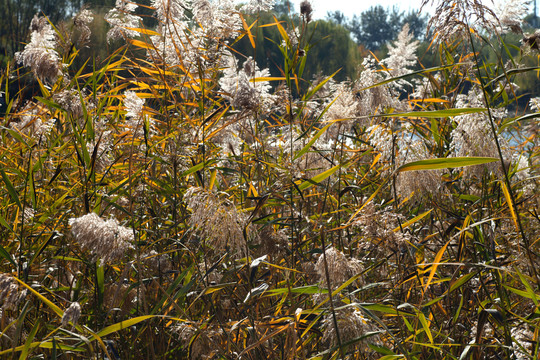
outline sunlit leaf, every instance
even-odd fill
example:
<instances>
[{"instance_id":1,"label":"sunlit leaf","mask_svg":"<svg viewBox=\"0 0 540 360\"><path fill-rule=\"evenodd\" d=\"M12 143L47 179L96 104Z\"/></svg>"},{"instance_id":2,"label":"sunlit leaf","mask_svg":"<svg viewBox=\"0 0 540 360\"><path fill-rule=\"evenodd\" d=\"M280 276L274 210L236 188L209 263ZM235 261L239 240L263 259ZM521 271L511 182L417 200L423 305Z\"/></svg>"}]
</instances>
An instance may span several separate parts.
<instances>
[{"instance_id":1,"label":"sunlit leaf","mask_svg":"<svg viewBox=\"0 0 540 360\"><path fill-rule=\"evenodd\" d=\"M453 168L471 166L484 164L494 162L499 160L497 158L485 157L456 157L452 158L440 158L423 160L407 163L399 167L397 171L400 172L410 171L429 170L433 170L449 168Z\"/></svg>"},{"instance_id":2,"label":"sunlit leaf","mask_svg":"<svg viewBox=\"0 0 540 360\"><path fill-rule=\"evenodd\" d=\"M484 112L488 109L484 108L459 108L457 109L453 108L450 109L441 110L421 111L415 111L403 113L393 113L377 115L377 117L395 117L418 118L443 118L463 115Z\"/></svg>"},{"instance_id":3,"label":"sunlit leaf","mask_svg":"<svg viewBox=\"0 0 540 360\"><path fill-rule=\"evenodd\" d=\"M146 320L157 317L157 315L144 315L146 316L141 316L130 319L108 326L96 333L96 336L101 337L107 336L107 335L121 331L139 323ZM93 340L94 336L89 340Z\"/></svg>"},{"instance_id":4,"label":"sunlit leaf","mask_svg":"<svg viewBox=\"0 0 540 360\"><path fill-rule=\"evenodd\" d=\"M304 190L315 184L319 184L320 183L329 177L339 169L342 165L337 165L333 167L311 178L309 181L305 181L298 185L299 190Z\"/></svg>"}]
</instances>

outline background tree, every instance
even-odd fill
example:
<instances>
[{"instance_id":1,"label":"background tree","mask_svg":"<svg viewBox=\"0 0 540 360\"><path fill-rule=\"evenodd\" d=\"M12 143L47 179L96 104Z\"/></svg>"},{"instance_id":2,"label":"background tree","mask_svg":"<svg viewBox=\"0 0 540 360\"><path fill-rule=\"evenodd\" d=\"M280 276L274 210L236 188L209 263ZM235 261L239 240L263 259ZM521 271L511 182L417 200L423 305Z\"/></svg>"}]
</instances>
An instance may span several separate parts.
<instances>
[{"instance_id":1,"label":"background tree","mask_svg":"<svg viewBox=\"0 0 540 360\"><path fill-rule=\"evenodd\" d=\"M338 11L331 11L327 12L326 19L329 21L336 23L336 24L345 26L347 23L347 17L341 11L337 10Z\"/></svg>"},{"instance_id":2,"label":"background tree","mask_svg":"<svg viewBox=\"0 0 540 360\"><path fill-rule=\"evenodd\" d=\"M274 5L273 12L274 13L279 17L281 16L288 15L291 13L295 13L296 12L293 4L288 0L281 0Z\"/></svg>"},{"instance_id":3,"label":"background tree","mask_svg":"<svg viewBox=\"0 0 540 360\"><path fill-rule=\"evenodd\" d=\"M423 15L415 10L411 10L407 13L401 15L400 24L400 30L405 23L409 24L409 29L416 39L418 39L422 41L426 39L426 31L428 19L427 15Z\"/></svg>"},{"instance_id":4,"label":"background tree","mask_svg":"<svg viewBox=\"0 0 540 360\"><path fill-rule=\"evenodd\" d=\"M333 22L324 20L320 20L310 24L313 34L313 39L320 39L309 50L307 54L308 58L306 62L306 71L305 78L311 80L316 74L331 74L340 69L340 72L333 78L337 81L342 81L348 78L352 79L356 77L357 66L361 61L361 59L357 44L353 41L349 30L344 27Z\"/></svg>"},{"instance_id":5,"label":"background tree","mask_svg":"<svg viewBox=\"0 0 540 360\"><path fill-rule=\"evenodd\" d=\"M317 39L306 52L307 56L303 78L310 82L318 73L330 74L340 69L342 70L333 78L338 81L356 77L357 66L361 61L360 53L356 44L353 40L348 29L331 21L319 20L309 24L308 32L313 39ZM254 50L246 36L233 46L237 53L252 56L261 68L268 68L273 76L281 76L281 70L283 66L283 56L277 46L282 43L279 32L275 26L260 27L260 25L269 24L274 22L272 15L262 13L258 15L258 26L255 36L256 46ZM297 26L298 18L288 19L284 16L279 18L287 27ZM248 23L251 24L256 18L248 18Z\"/></svg>"},{"instance_id":6,"label":"background tree","mask_svg":"<svg viewBox=\"0 0 540 360\"><path fill-rule=\"evenodd\" d=\"M394 40L405 23L408 23L410 31L416 39L423 40L426 36L425 32L427 23L427 16L419 14L418 11L411 10L407 13L401 12L396 7L390 8L384 8L380 5L376 5L358 15L354 15L351 19L347 18L341 11L336 11L328 12L326 16L327 20L336 24L345 26L351 33L356 42L367 49L373 51L377 50L390 41Z\"/></svg>"},{"instance_id":7,"label":"background tree","mask_svg":"<svg viewBox=\"0 0 540 360\"><path fill-rule=\"evenodd\" d=\"M84 1L85 6L89 6L88 7L93 9L103 7L112 8L115 4L116 0L88 0Z\"/></svg>"},{"instance_id":8,"label":"background tree","mask_svg":"<svg viewBox=\"0 0 540 360\"><path fill-rule=\"evenodd\" d=\"M376 5L363 12L359 15L354 15L348 26L357 43L364 45L368 50L376 50L389 41L395 39L400 30L402 23L401 19L402 15L395 6L391 9L386 9L380 5Z\"/></svg>"}]
</instances>

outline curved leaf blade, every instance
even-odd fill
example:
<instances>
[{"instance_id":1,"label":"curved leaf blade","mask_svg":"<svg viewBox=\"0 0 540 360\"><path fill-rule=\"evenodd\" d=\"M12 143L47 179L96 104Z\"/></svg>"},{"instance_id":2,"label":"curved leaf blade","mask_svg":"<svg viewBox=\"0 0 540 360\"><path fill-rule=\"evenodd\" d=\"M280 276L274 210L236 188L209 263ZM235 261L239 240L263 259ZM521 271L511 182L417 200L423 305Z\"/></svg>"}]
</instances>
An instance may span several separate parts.
<instances>
[{"instance_id":1,"label":"curved leaf blade","mask_svg":"<svg viewBox=\"0 0 540 360\"><path fill-rule=\"evenodd\" d=\"M332 122L323 127L322 129L318 131L316 135L298 152L293 159L294 160L298 159L299 158L303 155L308 152L311 147L324 132L336 121L332 121Z\"/></svg>"},{"instance_id":2,"label":"curved leaf blade","mask_svg":"<svg viewBox=\"0 0 540 360\"><path fill-rule=\"evenodd\" d=\"M14 267L15 268L17 268L17 266L14 260L4 247L1 244L0 247L0 257L2 257L10 262Z\"/></svg>"},{"instance_id":3,"label":"curved leaf blade","mask_svg":"<svg viewBox=\"0 0 540 360\"><path fill-rule=\"evenodd\" d=\"M32 287L28 285L23 281L17 278L18 277L12 277L18 282L25 287L36 296L43 302L61 318L63 317L64 313L65 312L61 309L51 301L37 291Z\"/></svg>"},{"instance_id":4,"label":"curved leaf blade","mask_svg":"<svg viewBox=\"0 0 540 360\"><path fill-rule=\"evenodd\" d=\"M415 111L403 113L394 113L375 115L378 117L407 117L430 118L443 118L483 112L487 110L486 108L460 108L456 109L455 108L451 109L440 110L426 111Z\"/></svg>"},{"instance_id":5,"label":"curved leaf blade","mask_svg":"<svg viewBox=\"0 0 540 360\"><path fill-rule=\"evenodd\" d=\"M494 162L499 160L497 158L487 157L453 157L451 158L439 158L416 161L404 164L397 169L398 172L410 171L429 170L433 170L449 168L453 168L471 166L484 164Z\"/></svg>"},{"instance_id":6,"label":"curved leaf blade","mask_svg":"<svg viewBox=\"0 0 540 360\"><path fill-rule=\"evenodd\" d=\"M302 191L308 188L314 184L318 184L325 180L325 179L329 177L341 167L343 165L337 165L315 176L309 180L303 182L297 187Z\"/></svg>"},{"instance_id":7,"label":"curved leaf blade","mask_svg":"<svg viewBox=\"0 0 540 360\"><path fill-rule=\"evenodd\" d=\"M0 169L0 173L5 184L10 197L16 203L19 208L21 208L21 203L17 192L4 170Z\"/></svg>"},{"instance_id":8,"label":"curved leaf blade","mask_svg":"<svg viewBox=\"0 0 540 360\"><path fill-rule=\"evenodd\" d=\"M158 317L157 315L146 315L137 317L114 324L106 327L94 335L98 337L103 337L112 333L114 333L127 328L141 322L151 318ZM89 340L93 340L92 338Z\"/></svg>"}]
</instances>

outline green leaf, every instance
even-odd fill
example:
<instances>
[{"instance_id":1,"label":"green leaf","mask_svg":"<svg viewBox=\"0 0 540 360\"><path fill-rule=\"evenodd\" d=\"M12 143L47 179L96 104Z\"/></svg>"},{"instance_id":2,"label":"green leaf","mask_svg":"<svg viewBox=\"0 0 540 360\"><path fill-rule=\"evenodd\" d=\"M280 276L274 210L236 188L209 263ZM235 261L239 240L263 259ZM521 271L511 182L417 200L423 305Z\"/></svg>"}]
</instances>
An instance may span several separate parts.
<instances>
[{"instance_id":1,"label":"green leaf","mask_svg":"<svg viewBox=\"0 0 540 360\"><path fill-rule=\"evenodd\" d=\"M320 288L319 286L315 285L308 285L306 286L298 287L290 289L288 288L282 288L269 290L267 293L267 296L271 296L280 295L285 293L308 294L313 294L328 293L327 289Z\"/></svg>"},{"instance_id":2,"label":"green leaf","mask_svg":"<svg viewBox=\"0 0 540 360\"><path fill-rule=\"evenodd\" d=\"M382 85L404 79L412 77L418 74L426 74L442 70L453 67L458 67L461 65L465 65L465 63L457 63L453 64L434 67L420 70L408 73L404 75L394 77L386 79L380 82L361 89L358 91L364 91L372 88L376 88Z\"/></svg>"},{"instance_id":3,"label":"green leaf","mask_svg":"<svg viewBox=\"0 0 540 360\"><path fill-rule=\"evenodd\" d=\"M22 360L27 359L28 354L32 344L32 340L34 339L37 332L39 328L39 322L36 322L33 328L28 336L20 355L19 359Z\"/></svg>"},{"instance_id":4,"label":"green leaf","mask_svg":"<svg viewBox=\"0 0 540 360\"><path fill-rule=\"evenodd\" d=\"M455 194L454 196L460 199L468 201L475 202L481 199L481 197L473 195L459 194Z\"/></svg>"},{"instance_id":5,"label":"green leaf","mask_svg":"<svg viewBox=\"0 0 540 360\"><path fill-rule=\"evenodd\" d=\"M41 348L52 349L56 347L62 350L72 351L76 351L80 352L87 351L86 349L78 347L68 345L58 344L53 345L53 340L41 342L34 342L30 344L29 348L33 349L37 347ZM0 351L0 355L8 354L14 352L22 351L25 345L16 347L5 350Z\"/></svg>"},{"instance_id":6,"label":"green leaf","mask_svg":"<svg viewBox=\"0 0 540 360\"><path fill-rule=\"evenodd\" d=\"M28 195L30 198L31 206L36 209L37 205L36 188L34 180L34 174L33 167L29 165L29 172L27 175L28 181L27 183Z\"/></svg>"},{"instance_id":7,"label":"green leaf","mask_svg":"<svg viewBox=\"0 0 540 360\"><path fill-rule=\"evenodd\" d=\"M209 165L215 161L208 161L206 162L202 162L198 164L193 166L181 174L181 177L184 177L189 175L202 169L207 165Z\"/></svg>"},{"instance_id":8,"label":"green leaf","mask_svg":"<svg viewBox=\"0 0 540 360\"><path fill-rule=\"evenodd\" d=\"M443 118L463 115L467 114L478 113L486 111L486 108L460 108L458 109L435 110L431 111L417 111L402 113L391 113L387 114L375 115L378 117L410 117L433 118Z\"/></svg>"},{"instance_id":9,"label":"green leaf","mask_svg":"<svg viewBox=\"0 0 540 360\"><path fill-rule=\"evenodd\" d=\"M0 256L4 258L10 262L16 269L17 267L17 266L15 262L8 252L5 249L5 248L0 245ZM0 218L1 220L1 216Z\"/></svg>"},{"instance_id":10,"label":"green leaf","mask_svg":"<svg viewBox=\"0 0 540 360\"><path fill-rule=\"evenodd\" d=\"M472 339L466 347L465 345L465 347L461 354L459 358L459 360L465 360L467 357L471 349L475 342L475 339Z\"/></svg>"},{"instance_id":11,"label":"green leaf","mask_svg":"<svg viewBox=\"0 0 540 360\"><path fill-rule=\"evenodd\" d=\"M515 270L519 277L521 281L525 287L530 299L532 299L537 309L539 305L537 297L534 292L533 288L532 287L525 276L521 273L517 267L515 267Z\"/></svg>"},{"instance_id":12,"label":"green leaf","mask_svg":"<svg viewBox=\"0 0 540 360\"><path fill-rule=\"evenodd\" d=\"M243 302L245 303L256 296L263 294L269 287L270 286L266 283L262 283L261 285L255 288L251 289L245 298Z\"/></svg>"},{"instance_id":13,"label":"green leaf","mask_svg":"<svg viewBox=\"0 0 540 360\"><path fill-rule=\"evenodd\" d=\"M21 209L21 205L17 191L16 191L4 170L0 168L0 173L6 186L6 187L11 198L18 206Z\"/></svg>"},{"instance_id":14,"label":"green leaf","mask_svg":"<svg viewBox=\"0 0 540 360\"><path fill-rule=\"evenodd\" d=\"M453 323L456 323L458 320L461 313L461 311L463 307L464 302L464 298L465 297L461 296L459 298L459 304L456 311L455 311L454 315L452 319Z\"/></svg>"},{"instance_id":15,"label":"green leaf","mask_svg":"<svg viewBox=\"0 0 540 360\"><path fill-rule=\"evenodd\" d=\"M103 329L90 338L90 342L94 340L94 337L103 337L112 333L114 333L127 328L145 320L152 318L159 317L156 315L147 315L143 316L140 316L111 325Z\"/></svg>"},{"instance_id":16,"label":"green leaf","mask_svg":"<svg viewBox=\"0 0 540 360\"><path fill-rule=\"evenodd\" d=\"M36 347L33 345L37 344L38 347L43 348L51 349L56 348L63 350L73 351L77 351L81 352L86 350L86 349L73 346L55 343L54 345L52 341L47 341L45 342L37 343L32 343L32 347Z\"/></svg>"},{"instance_id":17,"label":"green leaf","mask_svg":"<svg viewBox=\"0 0 540 360\"><path fill-rule=\"evenodd\" d=\"M293 159L294 160L298 159L299 158L307 152L308 152L311 147L322 134L336 121L332 121L332 122L328 124L320 130L317 133L306 145L306 146L299 151Z\"/></svg>"},{"instance_id":18,"label":"green leaf","mask_svg":"<svg viewBox=\"0 0 540 360\"><path fill-rule=\"evenodd\" d=\"M57 347L57 343L55 338L53 336L52 343L52 347L51 358L52 360L56 360L57 358L57 350L56 352Z\"/></svg>"},{"instance_id":19,"label":"green leaf","mask_svg":"<svg viewBox=\"0 0 540 360\"><path fill-rule=\"evenodd\" d=\"M11 129L7 129L8 132L11 136L23 144L27 146L25 147L29 147L29 146L26 142L22 137L20 134L20 133L15 130ZM7 128L1 127L4 129L6 129Z\"/></svg>"},{"instance_id":20,"label":"green leaf","mask_svg":"<svg viewBox=\"0 0 540 360\"><path fill-rule=\"evenodd\" d=\"M96 264L96 282L98 298L98 305L100 308L103 303L104 295L104 286L105 288L104 281L104 266L105 265L101 264L100 265Z\"/></svg>"},{"instance_id":21,"label":"green leaf","mask_svg":"<svg viewBox=\"0 0 540 360\"><path fill-rule=\"evenodd\" d=\"M423 313L419 311L418 316L418 317L423 328L430 341L431 344L433 344L433 338L431 332L429 328L429 324L428 324L426 319Z\"/></svg>"},{"instance_id":22,"label":"green leaf","mask_svg":"<svg viewBox=\"0 0 540 360\"><path fill-rule=\"evenodd\" d=\"M179 303L181 301L176 301L183 293L183 291L186 291L183 286L175 296L171 296L175 290L179 285L186 277L190 277L191 275L192 268L188 268L183 271L172 283L166 291L163 297L157 303L152 310L150 314L155 314L161 310L165 305L167 301Z\"/></svg>"},{"instance_id":23,"label":"green leaf","mask_svg":"<svg viewBox=\"0 0 540 360\"><path fill-rule=\"evenodd\" d=\"M298 78L302 78L302 77L306 63L307 59L308 48L307 46L304 50L306 54L306 56L303 56L300 62L300 64L298 70Z\"/></svg>"},{"instance_id":24,"label":"green leaf","mask_svg":"<svg viewBox=\"0 0 540 360\"><path fill-rule=\"evenodd\" d=\"M2 225L12 232L13 232L13 229L12 228L6 220L0 215L0 225Z\"/></svg>"},{"instance_id":25,"label":"green leaf","mask_svg":"<svg viewBox=\"0 0 540 360\"><path fill-rule=\"evenodd\" d=\"M392 351L386 347L368 343L367 346L377 352L381 354L383 354L387 356L389 355L394 356L400 356L402 355L397 355Z\"/></svg>"},{"instance_id":26,"label":"green leaf","mask_svg":"<svg viewBox=\"0 0 540 360\"><path fill-rule=\"evenodd\" d=\"M487 157L454 157L450 158L440 158L423 160L407 163L401 166L397 170L398 172L411 171L428 170L432 170L448 168L452 168L470 166L484 164L494 162L499 160L497 158Z\"/></svg>"},{"instance_id":27,"label":"green leaf","mask_svg":"<svg viewBox=\"0 0 540 360\"><path fill-rule=\"evenodd\" d=\"M505 71L504 73L494 78L488 83L485 86L486 89L494 84L497 84L500 80L509 78L510 75L513 75L526 72L532 71L536 71L540 70L540 67L535 66L535 67L518 68Z\"/></svg>"},{"instance_id":28,"label":"green leaf","mask_svg":"<svg viewBox=\"0 0 540 360\"><path fill-rule=\"evenodd\" d=\"M376 304L364 303L363 302L362 307L368 310L381 312L386 314L397 315L412 315L412 314L406 311L400 310L402 309L398 310L395 308L387 305L381 304Z\"/></svg>"},{"instance_id":29,"label":"green leaf","mask_svg":"<svg viewBox=\"0 0 540 360\"><path fill-rule=\"evenodd\" d=\"M397 232L410 226L423 218L429 214L434 209L431 209L413 218L402 224L394 229L392 230L395 232Z\"/></svg>"},{"instance_id":30,"label":"green leaf","mask_svg":"<svg viewBox=\"0 0 540 360\"><path fill-rule=\"evenodd\" d=\"M52 101L45 98L43 97L37 96L34 98L45 105L49 106L50 108L54 108L59 110L63 110L62 107L58 104Z\"/></svg>"},{"instance_id":31,"label":"green leaf","mask_svg":"<svg viewBox=\"0 0 540 360\"><path fill-rule=\"evenodd\" d=\"M324 86L324 84L325 84L337 74L341 69L338 69L338 70L321 82L306 94L303 100L305 101L309 100L312 96L316 94L318 90Z\"/></svg>"},{"instance_id":32,"label":"green leaf","mask_svg":"<svg viewBox=\"0 0 540 360\"><path fill-rule=\"evenodd\" d=\"M528 120L533 119L540 117L540 112L535 112L537 113L533 113L521 116L522 117L514 118L515 119L510 118L503 122L503 123L499 128L499 133L503 131L508 127L514 124Z\"/></svg>"},{"instance_id":33,"label":"green leaf","mask_svg":"<svg viewBox=\"0 0 540 360\"><path fill-rule=\"evenodd\" d=\"M525 291L508 286L503 284L504 287L514 293L525 298L527 298L532 300L535 302L539 301L540 299L540 295L535 294L528 291Z\"/></svg>"},{"instance_id":34,"label":"green leaf","mask_svg":"<svg viewBox=\"0 0 540 360\"><path fill-rule=\"evenodd\" d=\"M436 120L437 119L433 118L431 120L431 131L433 136L436 143L439 143L441 137L438 129L438 125Z\"/></svg>"},{"instance_id":35,"label":"green leaf","mask_svg":"<svg viewBox=\"0 0 540 360\"><path fill-rule=\"evenodd\" d=\"M317 184L321 182L330 176L342 166L343 165L337 165L315 176L309 180L302 183L298 186L299 191L300 190L304 190L308 188L314 184Z\"/></svg>"},{"instance_id":36,"label":"green leaf","mask_svg":"<svg viewBox=\"0 0 540 360\"><path fill-rule=\"evenodd\" d=\"M448 291L448 293L449 293L457 289L462 285L468 281L474 276L477 275L477 272L471 272L461 277L453 283L451 283L451 285Z\"/></svg>"},{"instance_id":37,"label":"green leaf","mask_svg":"<svg viewBox=\"0 0 540 360\"><path fill-rule=\"evenodd\" d=\"M55 231L53 231L53 232L49 238L41 244L38 250L32 257L29 263L29 265L33 264L33 263L35 260L44 250L51 242L53 240L60 235Z\"/></svg>"}]
</instances>

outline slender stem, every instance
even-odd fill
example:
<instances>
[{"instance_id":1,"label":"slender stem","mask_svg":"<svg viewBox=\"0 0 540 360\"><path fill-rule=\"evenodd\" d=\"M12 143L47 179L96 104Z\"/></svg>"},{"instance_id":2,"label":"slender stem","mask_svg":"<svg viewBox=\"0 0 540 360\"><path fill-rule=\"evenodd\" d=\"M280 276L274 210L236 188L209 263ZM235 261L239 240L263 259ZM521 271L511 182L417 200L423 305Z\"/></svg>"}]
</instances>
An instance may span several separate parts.
<instances>
[{"instance_id":1,"label":"slender stem","mask_svg":"<svg viewBox=\"0 0 540 360\"><path fill-rule=\"evenodd\" d=\"M333 294L330 279L328 266L326 252L325 238L324 227L322 227L320 233L322 249L323 249L323 260L328 293L329 299L330 309L332 314L333 322L337 339L338 344L340 351L341 358L345 360L344 352L340 335L340 333L334 306L333 301Z\"/></svg>"},{"instance_id":2,"label":"slender stem","mask_svg":"<svg viewBox=\"0 0 540 360\"><path fill-rule=\"evenodd\" d=\"M321 226L320 236L321 238L321 244L323 255L323 261L326 281L329 299L330 308L332 315L333 323L335 330L341 358L345 359L338 323L336 314L333 302L333 293L329 273L327 257L326 250L325 233L324 226ZM322 206L321 212L324 213L328 197L329 188L330 182L330 178L326 182L325 193L323 201ZM335 148L332 155L332 162L337 152ZM337 181L340 182L341 178Z\"/></svg>"},{"instance_id":3,"label":"slender stem","mask_svg":"<svg viewBox=\"0 0 540 360\"><path fill-rule=\"evenodd\" d=\"M489 120L490 126L496 146L505 182L510 196L511 206L516 209L515 214L516 220L521 237L523 241L523 247L525 248L530 264L532 271L536 280L537 287L540 288L540 279L536 270L530 248L530 244L524 232L519 211L517 211L515 197L508 174L507 166L505 163L497 133L494 120L485 89L485 83L483 78L480 73L478 56L473 41L471 32L469 30L469 36L475 62L478 73L478 79L481 85L482 92Z\"/></svg>"}]
</instances>

